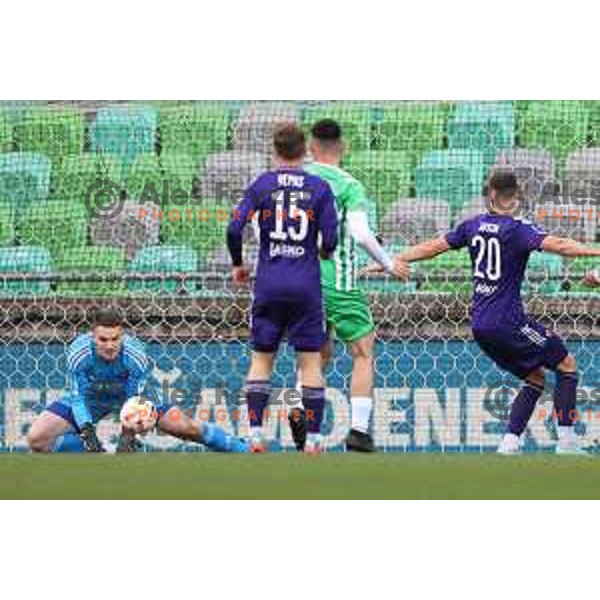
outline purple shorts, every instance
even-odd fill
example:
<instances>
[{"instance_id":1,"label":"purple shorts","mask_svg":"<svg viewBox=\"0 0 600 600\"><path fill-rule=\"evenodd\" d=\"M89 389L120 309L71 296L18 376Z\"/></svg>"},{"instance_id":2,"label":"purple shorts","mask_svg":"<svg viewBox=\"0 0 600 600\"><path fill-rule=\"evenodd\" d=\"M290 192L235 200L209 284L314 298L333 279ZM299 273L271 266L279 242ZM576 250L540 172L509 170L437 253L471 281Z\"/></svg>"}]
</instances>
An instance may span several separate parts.
<instances>
[{"instance_id":1,"label":"purple shorts","mask_svg":"<svg viewBox=\"0 0 600 600\"><path fill-rule=\"evenodd\" d=\"M286 332L287 332L288 342L298 352L318 352L326 340L326 330L322 302L304 302L279 300L275 301L269 300L255 299L252 307L251 328L251 334L253 349L259 352L276 352Z\"/></svg>"},{"instance_id":2,"label":"purple shorts","mask_svg":"<svg viewBox=\"0 0 600 600\"><path fill-rule=\"evenodd\" d=\"M486 354L500 367L521 379L523 379L542 366L555 371L560 363L568 356L569 352L561 338L531 318L519 325L480 329L474 327L473 332L475 340L482 350Z\"/></svg>"}]
</instances>

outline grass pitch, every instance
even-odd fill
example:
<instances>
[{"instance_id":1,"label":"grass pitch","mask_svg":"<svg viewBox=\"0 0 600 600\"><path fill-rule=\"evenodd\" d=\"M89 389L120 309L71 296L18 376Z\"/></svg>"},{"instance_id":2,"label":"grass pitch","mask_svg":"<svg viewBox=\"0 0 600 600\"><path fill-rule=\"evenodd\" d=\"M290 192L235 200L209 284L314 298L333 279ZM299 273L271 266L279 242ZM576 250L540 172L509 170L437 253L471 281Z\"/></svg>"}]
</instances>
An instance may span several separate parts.
<instances>
[{"instance_id":1,"label":"grass pitch","mask_svg":"<svg viewBox=\"0 0 600 600\"><path fill-rule=\"evenodd\" d=\"M294 454L249 455L151 453L127 455L0 455L0 498L23 499L596 499L600 498L600 457L560 457L549 455L506 457L493 455L389 454L362 455L350 454L326 454L319 457Z\"/></svg>"}]
</instances>

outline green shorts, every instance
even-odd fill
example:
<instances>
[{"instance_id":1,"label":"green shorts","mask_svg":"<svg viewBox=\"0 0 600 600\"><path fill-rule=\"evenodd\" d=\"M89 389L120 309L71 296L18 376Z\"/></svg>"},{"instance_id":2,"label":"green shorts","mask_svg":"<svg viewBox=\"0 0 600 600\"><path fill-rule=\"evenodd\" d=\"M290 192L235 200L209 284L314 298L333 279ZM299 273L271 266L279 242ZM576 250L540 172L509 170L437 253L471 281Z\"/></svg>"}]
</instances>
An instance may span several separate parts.
<instances>
[{"instance_id":1,"label":"green shorts","mask_svg":"<svg viewBox=\"0 0 600 600\"><path fill-rule=\"evenodd\" d=\"M344 342L348 343L358 340L374 331L375 327L371 312L364 294L361 290L357 289L350 291L339 291L329 287L323 287L323 295L325 310L325 315L328 326L333 330L338 338Z\"/></svg>"}]
</instances>

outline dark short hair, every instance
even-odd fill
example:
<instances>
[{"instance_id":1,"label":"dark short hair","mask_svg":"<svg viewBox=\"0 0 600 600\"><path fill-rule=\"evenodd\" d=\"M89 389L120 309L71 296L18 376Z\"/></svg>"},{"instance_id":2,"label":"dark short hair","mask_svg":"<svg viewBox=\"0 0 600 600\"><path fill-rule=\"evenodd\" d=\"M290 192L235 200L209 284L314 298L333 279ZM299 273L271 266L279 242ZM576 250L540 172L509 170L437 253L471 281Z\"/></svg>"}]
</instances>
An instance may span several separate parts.
<instances>
[{"instance_id":1,"label":"dark short hair","mask_svg":"<svg viewBox=\"0 0 600 600\"><path fill-rule=\"evenodd\" d=\"M110 308L105 308L97 311L94 316L93 323L94 328L99 326L106 327L116 327L123 326L124 322L123 318L121 314L118 310Z\"/></svg>"},{"instance_id":2,"label":"dark short hair","mask_svg":"<svg viewBox=\"0 0 600 600\"><path fill-rule=\"evenodd\" d=\"M285 123L278 126L275 131L274 138L274 147L278 156L286 160L297 160L302 158L306 153L306 139L304 133L298 125L294 123Z\"/></svg>"},{"instance_id":3,"label":"dark short hair","mask_svg":"<svg viewBox=\"0 0 600 600\"><path fill-rule=\"evenodd\" d=\"M323 119L316 122L311 129L311 135L320 142L327 143L339 143L342 138L342 130L340 124L333 119Z\"/></svg>"},{"instance_id":4,"label":"dark short hair","mask_svg":"<svg viewBox=\"0 0 600 600\"><path fill-rule=\"evenodd\" d=\"M489 186L492 191L494 191L500 195L505 197L510 196L515 196L518 192L518 183L517 178L514 172L506 170L497 170L492 175L490 179Z\"/></svg>"}]
</instances>

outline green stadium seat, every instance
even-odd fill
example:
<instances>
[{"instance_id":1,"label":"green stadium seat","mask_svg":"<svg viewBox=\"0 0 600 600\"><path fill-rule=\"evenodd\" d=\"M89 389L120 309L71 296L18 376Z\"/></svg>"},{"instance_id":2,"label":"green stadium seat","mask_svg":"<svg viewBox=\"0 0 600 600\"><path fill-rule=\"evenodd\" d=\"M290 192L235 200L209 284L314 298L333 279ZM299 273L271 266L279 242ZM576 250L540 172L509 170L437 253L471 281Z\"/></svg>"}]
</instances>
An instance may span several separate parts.
<instances>
[{"instance_id":1,"label":"green stadium seat","mask_svg":"<svg viewBox=\"0 0 600 600\"><path fill-rule=\"evenodd\" d=\"M18 150L44 154L52 160L55 166L63 156L84 152L85 121L83 115L79 110L72 108L51 109L47 108L37 108L25 112L22 118L15 123L13 133L15 143Z\"/></svg>"},{"instance_id":2,"label":"green stadium seat","mask_svg":"<svg viewBox=\"0 0 600 600\"><path fill-rule=\"evenodd\" d=\"M194 187L195 182L198 178L199 164L191 155L173 152L166 152L162 151L160 158L160 163L163 173L164 179L169 182L169 186L172 195L173 190L180 189L190 194L194 191Z\"/></svg>"},{"instance_id":3,"label":"green stadium seat","mask_svg":"<svg viewBox=\"0 0 600 600\"><path fill-rule=\"evenodd\" d=\"M0 201L10 203L17 214L22 214L32 204L44 201L48 197L51 172L51 161L46 157L40 154L20 152L13 152L0 155Z\"/></svg>"},{"instance_id":4,"label":"green stadium seat","mask_svg":"<svg viewBox=\"0 0 600 600\"><path fill-rule=\"evenodd\" d=\"M362 150L367 150L371 147L373 136L373 111L369 103L335 101L309 106L303 112L301 119L304 130L308 132L314 123L322 119L329 118L337 120L340 124L350 153Z\"/></svg>"},{"instance_id":5,"label":"green stadium seat","mask_svg":"<svg viewBox=\"0 0 600 600\"><path fill-rule=\"evenodd\" d=\"M123 173L127 175L129 169L138 154L153 154L155 150L157 131L157 113L153 108L141 105L124 105L122 106L112 106L100 108L97 113L96 118L90 129L91 147L92 151L100 153L106 153L116 158L124 169Z\"/></svg>"},{"instance_id":6,"label":"green stadium seat","mask_svg":"<svg viewBox=\"0 0 600 600\"><path fill-rule=\"evenodd\" d=\"M170 279L168 275L184 273L192 273L198 271L198 264L197 255L194 249L184 246L164 246L148 247L140 250L130 265L129 270L132 274L138 273L145 274L153 273L162 275L166 278L156 281L129 281L128 286L130 291L155 294L159 293L176 294L182 291L188 293L195 292L198 286L196 281L179 282L175 279Z\"/></svg>"},{"instance_id":7,"label":"green stadium seat","mask_svg":"<svg viewBox=\"0 0 600 600\"><path fill-rule=\"evenodd\" d=\"M53 171L52 176L52 197L63 202L84 202L87 193L98 180L107 180L119 184L121 180L119 166L115 160L106 155L91 153L86 153L79 155L72 155L63 158Z\"/></svg>"},{"instance_id":8,"label":"green stadium seat","mask_svg":"<svg viewBox=\"0 0 600 600\"><path fill-rule=\"evenodd\" d=\"M462 209L458 212L453 220L453 225L458 225L464 221L484 213L488 212L489 201L487 197L479 196L469 200L463 205Z\"/></svg>"},{"instance_id":9,"label":"green stadium seat","mask_svg":"<svg viewBox=\"0 0 600 600\"><path fill-rule=\"evenodd\" d=\"M439 149L443 149L448 107L444 102L406 102L398 102L386 103L382 110L381 117L376 125L376 141L377 147L386 150L399 150L409 152L416 163L428 151Z\"/></svg>"},{"instance_id":10,"label":"green stadium seat","mask_svg":"<svg viewBox=\"0 0 600 600\"><path fill-rule=\"evenodd\" d=\"M146 201L150 201L161 202L163 191L163 175L157 154L140 154L135 159L129 171L126 181L127 198L133 200L139 200L143 196Z\"/></svg>"},{"instance_id":11,"label":"green stadium seat","mask_svg":"<svg viewBox=\"0 0 600 600\"><path fill-rule=\"evenodd\" d=\"M65 274L98 275L98 281L82 282L73 282L67 281L57 284L57 294L65 296L112 296L122 294L125 290L125 284L123 279L116 279L109 281L102 281L102 276L113 276L125 271L126 267L126 258L122 250L117 248L85 246L81 247L71 247L59 254L56 260L56 268L59 273Z\"/></svg>"},{"instance_id":12,"label":"green stadium seat","mask_svg":"<svg viewBox=\"0 0 600 600\"><path fill-rule=\"evenodd\" d=\"M11 246L15 241L16 235L15 230L14 211L11 205L5 203L0 205L0 246Z\"/></svg>"},{"instance_id":13,"label":"green stadium seat","mask_svg":"<svg viewBox=\"0 0 600 600\"><path fill-rule=\"evenodd\" d=\"M414 272L421 275L424 279L418 286L418 292L453 293L461 293L468 294L472 293L472 275L471 262L469 253L465 250L447 252L431 260L420 262ZM454 277L459 276L462 280L458 281L451 280L450 276Z\"/></svg>"},{"instance_id":14,"label":"green stadium seat","mask_svg":"<svg viewBox=\"0 0 600 600\"><path fill-rule=\"evenodd\" d=\"M563 274L563 259L559 256L542 252L533 252L530 256L525 280L522 288L523 292L543 294L555 294L561 292L562 283L561 278Z\"/></svg>"},{"instance_id":15,"label":"green stadium seat","mask_svg":"<svg viewBox=\"0 0 600 600\"><path fill-rule=\"evenodd\" d=\"M558 162L557 168L559 177L563 172L563 162L567 155L577 149L587 146L589 118L589 113L583 101L532 101L522 115L519 134L519 146L527 148L543 148L552 153Z\"/></svg>"},{"instance_id":16,"label":"green stadium seat","mask_svg":"<svg viewBox=\"0 0 600 600\"><path fill-rule=\"evenodd\" d=\"M52 261L49 253L45 248L30 246L0 248L0 295L5 296L18 295L39 295L48 293L50 289L50 281L20 281L3 279L3 274L11 273L34 274L48 274L52 272Z\"/></svg>"},{"instance_id":17,"label":"green stadium seat","mask_svg":"<svg viewBox=\"0 0 600 600\"><path fill-rule=\"evenodd\" d=\"M600 100L592 100L590 101L582 101L588 113L589 117L589 133L591 144L595 146L600 146Z\"/></svg>"},{"instance_id":18,"label":"green stadium seat","mask_svg":"<svg viewBox=\"0 0 600 600\"><path fill-rule=\"evenodd\" d=\"M488 168L494 161L499 152L513 147L515 135L515 119L513 106L511 102L462 102L456 105L448 123L448 138L449 148L477 150L481 151L485 167Z\"/></svg>"},{"instance_id":19,"label":"green stadium seat","mask_svg":"<svg viewBox=\"0 0 600 600\"><path fill-rule=\"evenodd\" d=\"M209 199L203 199L201 204L188 205L184 206L174 204L163 207L163 216L161 224L160 235L163 243L176 246L189 246L199 253L201 260L216 249L225 244L226 232L232 208L228 203L218 203ZM251 231L251 226L247 225L246 230Z\"/></svg>"},{"instance_id":20,"label":"green stadium seat","mask_svg":"<svg viewBox=\"0 0 600 600\"><path fill-rule=\"evenodd\" d=\"M161 153L185 154L189 156L198 164L202 163L209 154L218 153L226 150L228 142L228 134L230 119L229 111L224 103L209 103L203 102L191 106L169 107L160 110L159 117Z\"/></svg>"},{"instance_id":21,"label":"green stadium seat","mask_svg":"<svg viewBox=\"0 0 600 600\"><path fill-rule=\"evenodd\" d=\"M13 148L13 125L9 115L6 114L6 111L0 110L0 153L12 152Z\"/></svg>"},{"instance_id":22,"label":"green stadium seat","mask_svg":"<svg viewBox=\"0 0 600 600\"><path fill-rule=\"evenodd\" d=\"M84 205L76 203L68 204L55 200L33 205L18 221L18 238L21 243L29 245L41 245L48 249L55 258L69 248L83 246L87 243L87 215Z\"/></svg>"},{"instance_id":23,"label":"green stadium seat","mask_svg":"<svg viewBox=\"0 0 600 600\"><path fill-rule=\"evenodd\" d=\"M485 171L481 152L473 150L452 149L435 151L426 154L416 168L416 197L440 199L446 200L454 213L458 212L467 200L481 194L484 180Z\"/></svg>"},{"instance_id":24,"label":"green stadium seat","mask_svg":"<svg viewBox=\"0 0 600 600\"><path fill-rule=\"evenodd\" d=\"M363 151L350 154L345 157L343 166L365 186L367 194L376 201L382 210L400 197L410 196L412 185L412 174L414 165L411 156L407 151Z\"/></svg>"}]
</instances>

